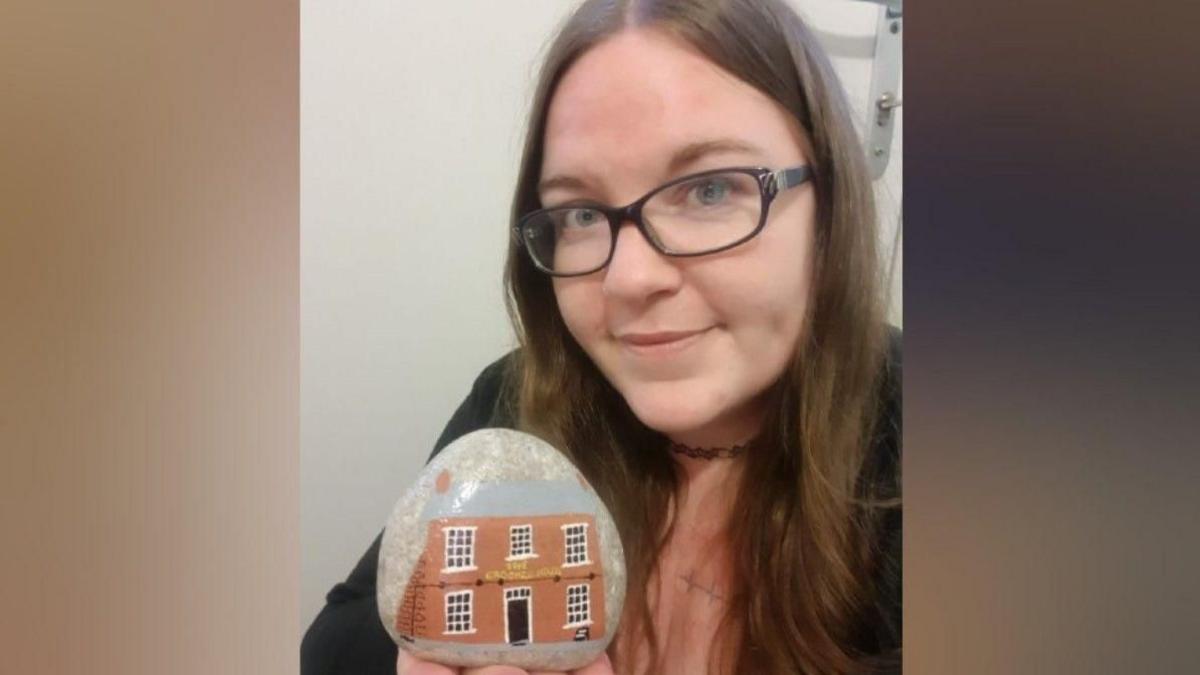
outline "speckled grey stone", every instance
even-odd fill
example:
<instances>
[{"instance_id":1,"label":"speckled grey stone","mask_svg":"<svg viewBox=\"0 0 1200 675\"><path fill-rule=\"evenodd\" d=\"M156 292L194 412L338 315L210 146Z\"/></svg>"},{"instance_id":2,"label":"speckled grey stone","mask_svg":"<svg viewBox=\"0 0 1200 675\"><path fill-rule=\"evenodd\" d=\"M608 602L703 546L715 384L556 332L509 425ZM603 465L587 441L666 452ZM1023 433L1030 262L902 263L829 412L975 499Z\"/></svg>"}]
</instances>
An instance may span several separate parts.
<instances>
[{"instance_id":1,"label":"speckled grey stone","mask_svg":"<svg viewBox=\"0 0 1200 675\"><path fill-rule=\"evenodd\" d=\"M526 669L569 670L591 663L608 645L617 627L624 599L626 576L623 553L614 521L592 488L565 456L548 444L529 434L503 429L484 429L462 436L438 454L396 504L385 529L378 564L377 597L382 622L396 644L421 658L452 666L511 665ZM466 554L460 557L447 550L448 538L467 537Z\"/></svg>"}]
</instances>

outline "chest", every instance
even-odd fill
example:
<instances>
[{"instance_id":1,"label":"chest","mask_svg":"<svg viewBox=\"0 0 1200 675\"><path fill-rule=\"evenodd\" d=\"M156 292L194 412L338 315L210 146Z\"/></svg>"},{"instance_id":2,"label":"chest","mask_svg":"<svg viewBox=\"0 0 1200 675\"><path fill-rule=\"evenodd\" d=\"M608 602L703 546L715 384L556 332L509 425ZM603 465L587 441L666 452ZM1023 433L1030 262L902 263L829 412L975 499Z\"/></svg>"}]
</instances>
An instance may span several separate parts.
<instances>
[{"instance_id":1,"label":"chest","mask_svg":"<svg viewBox=\"0 0 1200 675\"><path fill-rule=\"evenodd\" d=\"M652 618L658 639L662 665L649 671L671 675L676 673L692 675L706 673L720 637L729 630L721 625L729 608L730 568L725 547L711 542L689 541L686 536L671 542L660 557L658 574L648 589ZM648 649L643 645L638 651L638 672L644 671L649 659Z\"/></svg>"}]
</instances>

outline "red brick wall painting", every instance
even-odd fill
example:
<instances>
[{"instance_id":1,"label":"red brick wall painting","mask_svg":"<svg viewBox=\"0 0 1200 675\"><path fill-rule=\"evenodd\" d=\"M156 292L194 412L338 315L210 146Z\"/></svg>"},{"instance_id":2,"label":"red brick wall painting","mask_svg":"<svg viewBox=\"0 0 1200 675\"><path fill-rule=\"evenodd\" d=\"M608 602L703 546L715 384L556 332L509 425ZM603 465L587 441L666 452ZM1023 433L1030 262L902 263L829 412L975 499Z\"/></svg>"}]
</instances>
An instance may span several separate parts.
<instances>
[{"instance_id":1,"label":"red brick wall painting","mask_svg":"<svg viewBox=\"0 0 1200 675\"><path fill-rule=\"evenodd\" d=\"M594 517L588 513L535 516L437 518L428 523L425 549L406 587L396 619L397 632L403 637L452 643L513 645L598 639L605 635L604 585Z\"/></svg>"}]
</instances>

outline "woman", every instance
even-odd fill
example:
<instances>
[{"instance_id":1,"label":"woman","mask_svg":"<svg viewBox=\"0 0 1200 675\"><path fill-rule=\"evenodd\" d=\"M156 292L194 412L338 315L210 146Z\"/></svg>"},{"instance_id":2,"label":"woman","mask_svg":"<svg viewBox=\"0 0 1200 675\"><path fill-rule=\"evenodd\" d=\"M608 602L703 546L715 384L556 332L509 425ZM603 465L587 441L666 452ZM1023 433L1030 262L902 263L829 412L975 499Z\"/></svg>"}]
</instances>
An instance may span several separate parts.
<instances>
[{"instance_id":1,"label":"woman","mask_svg":"<svg viewBox=\"0 0 1200 675\"><path fill-rule=\"evenodd\" d=\"M782 0L588 0L568 20L548 53L533 106L515 199L506 286L521 349L486 370L436 446L480 426L511 426L537 434L565 451L595 485L617 520L630 568L625 614L609 653L584 673L844 673L898 669L900 624L899 399L898 337L883 322L870 180L838 81L812 35ZM395 654L374 612L375 542L348 582L337 587L304 641L305 672L358 672L447 673L455 671ZM466 673L514 672L493 667Z\"/></svg>"}]
</instances>

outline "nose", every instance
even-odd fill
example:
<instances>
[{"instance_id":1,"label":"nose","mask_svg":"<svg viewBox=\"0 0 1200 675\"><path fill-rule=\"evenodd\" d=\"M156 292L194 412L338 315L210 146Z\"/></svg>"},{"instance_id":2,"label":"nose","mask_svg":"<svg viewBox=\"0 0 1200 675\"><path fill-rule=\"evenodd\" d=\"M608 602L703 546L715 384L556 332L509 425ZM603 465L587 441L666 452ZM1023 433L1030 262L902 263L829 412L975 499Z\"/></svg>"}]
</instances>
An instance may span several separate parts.
<instances>
[{"instance_id":1,"label":"nose","mask_svg":"<svg viewBox=\"0 0 1200 675\"><path fill-rule=\"evenodd\" d=\"M681 282L681 273L674 260L658 252L632 222L627 221L619 227L611 261L604 271L603 290L607 297L628 302L641 302L663 293L669 293L677 290Z\"/></svg>"}]
</instances>

